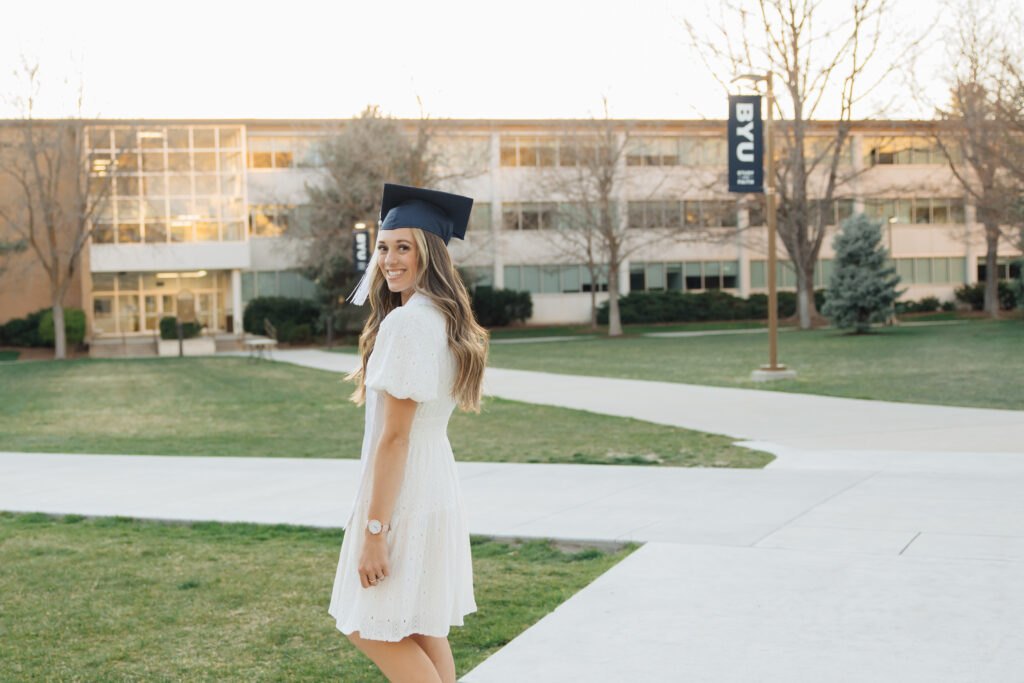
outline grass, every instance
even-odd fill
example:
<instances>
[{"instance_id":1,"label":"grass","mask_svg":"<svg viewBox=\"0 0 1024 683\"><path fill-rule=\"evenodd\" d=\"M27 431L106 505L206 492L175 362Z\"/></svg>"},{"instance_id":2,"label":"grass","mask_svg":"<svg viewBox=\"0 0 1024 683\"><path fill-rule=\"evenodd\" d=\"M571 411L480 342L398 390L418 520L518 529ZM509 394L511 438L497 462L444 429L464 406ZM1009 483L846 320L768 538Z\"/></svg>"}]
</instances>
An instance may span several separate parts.
<instances>
[{"instance_id":1,"label":"grass","mask_svg":"<svg viewBox=\"0 0 1024 683\"><path fill-rule=\"evenodd\" d=\"M330 458L359 458L363 434L363 408L346 400L352 389L339 374L282 363L255 363L247 359L226 357L36 362L0 366L0 451L167 455L196 455ZM727 437L588 412L487 398L479 415L457 411L449 424L449 436L456 458L463 461L649 464L699 466L761 467L772 459L772 455L735 446Z\"/></svg>"},{"instance_id":2,"label":"grass","mask_svg":"<svg viewBox=\"0 0 1024 683\"><path fill-rule=\"evenodd\" d=\"M343 532L304 527L209 523L167 524L117 517L92 519L0 512L0 592L4 597L0 618L0 680L343 680L349 682L386 680L340 633L327 613ZM635 545L611 554L592 548L575 553L562 552L544 540L515 545L473 538L474 587L479 611L467 617L465 626L452 628L450 640L460 676L629 554Z\"/></svg>"},{"instance_id":3,"label":"grass","mask_svg":"<svg viewBox=\"0 0 1024 683\"><path fill-rule=\"evenodd\" d=\"M1020 320L973 320L950 325L885 327L870 335L848 335L832 329L782 332L779 337L779 360L797 371L797 379L757 385L750 380L750 372L768 360L768 340L766 335L730 335L675 338L628 337L544 344L542 353L535 344L493 345L490 351L491 366L559 373L667 381L904 402L1024 410L1024 355L1024 323Z\"/></svg>"}]
</instances>

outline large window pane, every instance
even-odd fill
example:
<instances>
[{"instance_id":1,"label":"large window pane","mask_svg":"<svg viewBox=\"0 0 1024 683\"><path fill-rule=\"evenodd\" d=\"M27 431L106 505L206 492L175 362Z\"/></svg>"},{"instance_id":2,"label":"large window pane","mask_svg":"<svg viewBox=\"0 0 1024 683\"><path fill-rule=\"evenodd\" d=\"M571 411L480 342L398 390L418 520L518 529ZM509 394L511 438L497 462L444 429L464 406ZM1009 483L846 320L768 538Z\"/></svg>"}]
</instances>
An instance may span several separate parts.
<instances>
[{"instance_id":1,"label":"large window pane","mask_svg":"<svg viewBox=\"0 0 1024 683\"><path fill-rule=\"evenodd\" d=\"M632 263L630 266L629 278L630 276L630 291L645 291L646 287L645 274L645 268L643 263Z\"/></svg>"},{"instance_id":2,"label":"large window pane","mask_svg":"<svg viewBox=\"0 0 1024 683\"><path fill-rule=\"evenodd\" d=\"M522 266L521 279L521 291L527 291L531 293L540 293L540 269L536 266Z\"/></svg>"},{"instance_id":3,"label":"large window pane","mask_svg":"<svg viewBox=\"0 0 1024 683\"><path fill-rule=\"evenodd\" d=\"M721 287L720 276L720 263L716 261L709 261L704 263L704 285L706 289L718 289Z\"/></svg>"},{"instance_id":4,"label":"large window pane","mask_svg":"<svg viewBox=\"0 0 1024 683\"><path fill-rule=\"evenodd\" d=\"M504 266L504 288L512 290L521 291L520 266Z\"/></svg>"},{"instance_id":5,"label":"large window pane","mask_svg":"<svg viewBox=\"0 0 1024 683\"><path fill-rule=\"evenodd\" d=\"M666 289L670 290L679 291L683 289L682 263L668 263L666 266Z\"/></svg>"},{"instance_id":6,"label":"large window pane","mask_svg":"<svg viewBox=\"0 0 1024 683\"><path fill-rule=\"evenodd\" d=\"M932 275L931 268L932 258L917 258L915 265L915 282L922 283L928 283L932 282Z\"/></svg>"},{"instance_id":7,"label":"large window pane","mask_svg":"<svg viewBox=\"0 0 1024 683\"><path fill-rule=\"evenodd\" d=\"M736 289L738 286L738 271L739 269L737 261L727 261L722 263L722 287L728 289Z\"/></svg>"},{"instance_id":8,"label":"large window pane","mask_svg":"<svg viewBox=\"0 0 1024 683\"><path fill-rule=\"evenodd\" d=\"M933 282L940 283L948 283L950 280L949 263L949 259L944 257L940 257L932 259L932 270Z\"/></svg>"},{"instance_id":9,"label":"large window pane","mask_svg":"<svg viewBox=\"0 0 1024 683\"><path fill-rule=\"evenodd\" d=\"M905 258L903 259L896 259L897 271L901 279L902 283L910 284L915 282L914 275L914 259Z\"/></svg>"},{"instance_id":10,"label":"large window pane","mask_svg":"<svg viewBox=\"0 0 1024 683\"><path fill-rule=\"evenodd\" d=\"M750 261L750 286L753 288L761 288L766 287L766 261Z\"/></svg>"},{"instance_id":11,"label":"large window pane","mask_svg":"<svg viewBox=\"0 0 1024 683\"><path fill-rule=\"evenodd\" d=\"M646 267L646 283L648 290L662 290L665 288L664 281L664 263L648 263Z\"/></svg>"},{"instance_id":12,"label":"large window pane","mask_svg":"<svg viewBox=\"0 0 1024 683\"><path fill-rule=\"evenodd\" d=\"M702 278L702 270L700 262L686 262L684 268L684 281L686 290L697 290L702 289L703 285Z\"/></svg>"},{"instance_id":13,"label":"large window pane","mask_svg":"<svg viewBox=\"0 0 1024 683\"><path fill-rule=\"evenodd\" d=\"M193 127L193 144L194 148L202 148L211 149L216 147L214 128Z\"/></svg>"},{"instance_id":14,"label":"large window pane","mask_svg":"<svg viewBox=\"0 0 1024 683\"><path fill-rule=\"evenodd\" d=\"M561 280L563 292L580 292L580 273L581 267L576 264L571 266L561 266Z\"/></svg>"},{"instance_id":15,"label":"large window pane","mask_svg":"<svg viewBox=\"0 0 1024 683\"><path fill-rule=\"evenodd\" d=\"M278 296L277 277L277 271L260 271L256 273L257 277L257 297Z\"/></svg>"},{"instance_id":16,"label":"large window pane","mask_svg":"<svg viewBox=\"0 0 1024 683\"><path fill-rule=\"evenodd\" d=\"M542 292L547 293L557 293L561 291L559 279L559 266L544 266L541 268L542 280Z\"/></svg>"}]
</instances>

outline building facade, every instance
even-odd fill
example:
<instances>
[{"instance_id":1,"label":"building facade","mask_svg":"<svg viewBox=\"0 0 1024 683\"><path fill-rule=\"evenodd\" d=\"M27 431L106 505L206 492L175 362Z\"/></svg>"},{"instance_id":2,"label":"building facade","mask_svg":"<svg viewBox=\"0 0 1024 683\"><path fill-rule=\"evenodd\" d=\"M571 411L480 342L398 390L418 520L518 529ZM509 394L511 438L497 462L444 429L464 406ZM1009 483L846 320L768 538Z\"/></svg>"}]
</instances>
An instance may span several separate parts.
<instances>
[{"instance_id":1,"label":"building facade","mask_svg":"<svg viewBox=\"0 0 1024 683\"><path fill-rule=\"evenodd\" d=\"M101 174L115 163L118 170L111 195L95 215L94 227L69 304L86 309L89 339L155 335L161 316L175 315L181 301L190 301L208 334L239 335L245 303L258 296L312 297L316 286L298 273L299 236L308 218L305 185L322 182L317 143L344 121L197 120L136 122L100 121L88 127L86 138L92 172ZM451 243L456 264L469 270L477 284L529 291L534 303L531 323L570 323L588 320L592 290L601 302L607 297L607 273L593 278L581 251L558 241L559 225L573 201L567 182L579 162L580 138L571 121L458 120L441 122L433 140L451 170L448 188L476 198L468 239ZM616 121L624 152L618 162L615 206L628 231L629 253L619 272L622 294L637 290L726 291L742 296L766 290L766 231L761 197L726 193L726 127L722 121ZM956 286L984 279L984 233L940 151L930 144L926 126L905 121L857 123L840 163L841 181L832 204L823 207L830 225L815 274L815 287L825 287L832 269L832 235L844 218L861 210L881 220L908 300L931 296L950 301ZM0 287L0 323L50 304L23 272L18 287ZM781 289L795 288L796 280L780 242L777 280ZM1018 252L1007 243L1000 250L1001 277L1006 277ZM825 123L808 140L810 155L829 132Z\"/></svg>"}]
</instances>

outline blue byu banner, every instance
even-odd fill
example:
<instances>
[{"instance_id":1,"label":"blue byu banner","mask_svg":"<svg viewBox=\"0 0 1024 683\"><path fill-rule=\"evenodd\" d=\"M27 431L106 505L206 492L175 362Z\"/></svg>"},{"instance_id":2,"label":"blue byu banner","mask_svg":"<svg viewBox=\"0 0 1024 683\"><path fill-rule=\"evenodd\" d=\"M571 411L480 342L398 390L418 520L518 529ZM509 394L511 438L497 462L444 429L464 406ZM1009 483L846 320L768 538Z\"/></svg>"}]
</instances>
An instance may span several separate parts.
<instances>
[{"instance_id":1,"label":"blue byu banner","mask_svg":"<svg viewBox=\"0 0 1024 683\"><path fill-rule=\"evenodd\" d=\"M365 272L367 268L370 254L369 251L370 247L369 243L370 237L369 231L364 223L358 223L354 225L353 234L353 261L355 272L360 274Z\"/></svg>"},{"instance_id":2,"label":"blue byu banner","mask_svg":"<svg viewBox=\"0 0 1024 683\"><path fill-rule=\"evenodd\" d=\"M761 115L761 96L729 96L728 142L728 164L729 192L750 193L763 193L763 129Z\"/></svg>"}]
</instances>

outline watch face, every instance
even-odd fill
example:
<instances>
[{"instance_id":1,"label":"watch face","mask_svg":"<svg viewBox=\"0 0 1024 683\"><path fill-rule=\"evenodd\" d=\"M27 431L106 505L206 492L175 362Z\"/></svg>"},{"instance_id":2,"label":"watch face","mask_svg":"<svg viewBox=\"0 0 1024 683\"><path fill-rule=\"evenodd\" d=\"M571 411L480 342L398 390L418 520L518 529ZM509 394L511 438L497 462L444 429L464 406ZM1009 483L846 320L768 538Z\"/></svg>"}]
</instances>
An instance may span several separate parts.
<instances>
[{"instance_id":1,"label":"watch face","mask_svg":"<svg viewBox=\"0 0 1024 683\"><path fill-rule=\"evenodd\" d=\"M379 534L382 529L382 523L377 520L369 520L368 525L368 530L373 534Z\"/></svg>"}]
</instances>

